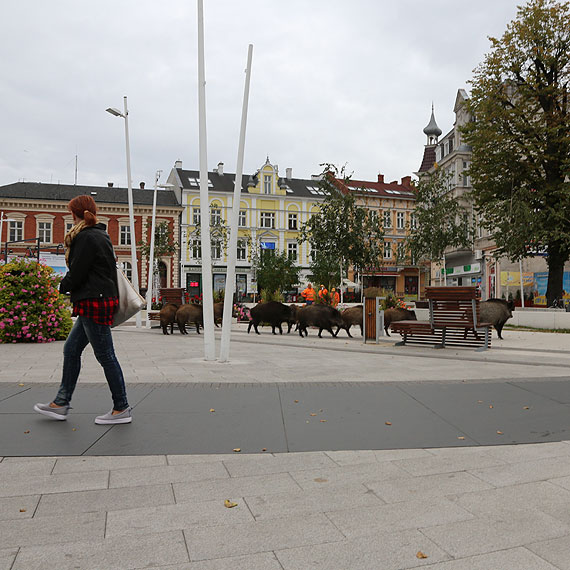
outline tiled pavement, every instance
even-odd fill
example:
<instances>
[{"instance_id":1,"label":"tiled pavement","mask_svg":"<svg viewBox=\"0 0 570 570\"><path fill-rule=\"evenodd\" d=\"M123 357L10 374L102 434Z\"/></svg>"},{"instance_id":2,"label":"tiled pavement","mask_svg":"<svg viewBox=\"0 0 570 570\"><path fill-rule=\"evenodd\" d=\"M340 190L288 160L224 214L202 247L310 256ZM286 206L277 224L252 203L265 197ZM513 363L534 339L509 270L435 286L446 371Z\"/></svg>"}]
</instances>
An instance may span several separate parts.
<instances>
[{"instance_id":1,"label":"tiled pavement","mask_svg":"<svg viewBox=\"0 0 570 570\"><path fill-rule=\"evenodd\" d=\"M35 457L9 456L0 461L0 570L70 569L119 570L154 568L176 570L338 569L529 570L570 569L570 443L562 440L536 444L454 447L241 454ZM389 344L363 347L359 340L310 339L304 346L299 338L248 337L238 331L232 364L203 363L199 353L201 339L164 338L158 331L135 331L126 327L115 334L118 355L129 377L156 383L166 360L174 382L245 382L247 373L250 382L341 382L356 379L360 382L447 382L450 386L473 381L502 385L509 381L553 382L552 400L560 402L568 383L568 336L553 335L540 350L535 347L547 339L540 333L505 333L505 344L481 355L466 351L437 352L406 350L397 353ZM15 383L55 382L61 353L61 345L0 346L0 379L6 388ZM102 377L87 354L82 381L98 383ZM129 430L147 420L141 410ZM0 443L11 436L4 428L0 433ZM227 509L225 499L237 505Z\"/></svg>"}]
</instances>

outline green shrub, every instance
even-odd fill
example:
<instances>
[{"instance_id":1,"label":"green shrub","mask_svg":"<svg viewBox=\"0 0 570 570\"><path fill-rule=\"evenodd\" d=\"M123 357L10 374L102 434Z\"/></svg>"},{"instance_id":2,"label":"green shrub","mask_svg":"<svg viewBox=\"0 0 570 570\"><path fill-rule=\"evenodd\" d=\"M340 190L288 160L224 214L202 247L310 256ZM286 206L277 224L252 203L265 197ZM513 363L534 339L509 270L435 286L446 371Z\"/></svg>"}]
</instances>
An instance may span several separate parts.
<instances>
[{"instance_id":1,"label":"green shrub","mask_svg":"<svg viewBox=\"0 0 570 570\"><path fill-rule=\"evenodd\" d=\"M73 324L69 304L65 297L58 292L60 277L54 274L52 268L27 258L18 258L0 266L0 343L37 342L47 342L66 339Z\"/></svg>"},{"instance_id":2,"label":"green shrub","mask_svg":"<svg viewBox=\"0 0 570 570\"><path fill-rule=\"evenodd\" d=\"M282 292L278 291L269 291L265 289L261 289L261 300L264 302L274 301L283 302L284 300L284 296Z\"/></svg>"}]
</instances>

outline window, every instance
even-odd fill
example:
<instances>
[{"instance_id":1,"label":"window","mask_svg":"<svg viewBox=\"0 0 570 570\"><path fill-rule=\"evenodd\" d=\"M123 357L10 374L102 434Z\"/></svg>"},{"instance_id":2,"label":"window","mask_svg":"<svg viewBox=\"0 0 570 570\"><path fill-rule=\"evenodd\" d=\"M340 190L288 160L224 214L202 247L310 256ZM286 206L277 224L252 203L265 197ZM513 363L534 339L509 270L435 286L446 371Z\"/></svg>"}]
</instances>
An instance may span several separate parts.
<instances>
[{"instance_id":1,"label":"window","mask_svg":"<svg viewBox=\"0 0 570 570\"><path fill-rule=\"evenodd\" d=\"M383 214L384 222L384 228L390 228L392 227L392 223L391 214L390 210L386 210Z\"/></svg>"},{"instance_id":2,"label":"window","mask_svg":"<svg viewBox=\"0 0 570 570\"><path fill-rule=\"evenodd\" d=\"M191 242L191 257L194 259L201 259L202 254L201 249L201 240L199 239L192 239Z\"/></svg>"},{"instance_id":3,"label":"window","mask_svg":"<svg viewBox=\"0 0 570 570\"><path fill-rule=\"evenodd\" d=\"M294 261L298 260L297 259L297 243L295 242L290 242L292 243L288 243L287 250L288 254L288 258Z\"/></svg>"},{"instance_id":4,"label":"window","mask_svg":"<svg viewBox=\"0 0 570 570\"><path fill-rule=\"evenodd\" d=\"M41 242L46 243L52 243L52 226L51 222L38 222L38 236Z\"/></svg>"},{"instance_id":5,"label":"window","mask_svg":"<svg viewBox=\"0 0 570 570\"><path fill-rule=\"evenodd\" d=\"M261 212L260 219L260 226L263 228L274 228L275 226L275 213L271 212Z\"/></svg>"},{"instance_id":6,"label":"window","mask_svg":"<svg viewBox=\"0 0 570 570\"><path fill-rule=\"evenodd\" d=\"M469 187L470 185L470 177L468 174L469 164L467 161L463 161L463 172L462 177L463 187Z\"/></svg>"},{"instance_id":7,"label":"window","mask_svg":"<svg viewBox=\"0 0 570 570\"><path fill-rule=\"evenodd\" d=\"M404 241L400 241L397 245L397 256L399 260L404 260L406 257L406 245Z\"/></svg>"},{"instance_id":8,"label":"window","mask_svg":"<svg viewBox=\"0 0 570 570\"><path fill-rule=\"evenodd\" d=\"M222 255L222 251L221 242L220 240L212 240L211 246L212 252L212 259L217 260L221 259Z\"/></svg>"},{"instance_id":9,"label":"window","mask_svg":"<svg viewBox=\"0 0 570 570\"><path fill-rule=\"evenodd\" d=\"M130 245L131 243L130 226L128 225L121 225L120 228L120 245Z\"/></svg>"},{"instance_id":10,"label":"window","mask_svg":"<svg viewBox=\"0 0 570 570\"><path fill-rule=\"evenodd\" d=\"M383 247L384 255L384 259L391 259L392 257L392 246L391 242L384 242L384 249Z\"/></svg>"},{"instance_id":11,"label":"window","mask_svg":"<svg viewBox=\"0 0 570 570\"><path fill-rule=\"evenodd\" d=\"M378 212L375 210L370 210L369 213L370 221L375 224L379 223L378 222Z\"/></svg>"},{"instance_id":12,"label":"window","mask_svg":"<svg viewBox=\"0 0 570 570\"><path fill-rule=\"evenodd\" d=\"M246 242L242 240L238 240L237 247L237 260L246 260L247 258L247 251Z\"/></svg>"},{"instance_id":13,"label":"window","mask_svg":"<svg viewBox=\"0 0 570 570\"><path fill-rule=\"evenodd\" d=\"M311 248L309 256L311 261L312 262L314 262L316 260L317 252L316 248L314 248L311 244Z\"/></svg>"},{"instance_id":14,"label":"window","mask_svg":"<svg viewBox=\"0 0 570 570\"><path fill-rule=\"evenodd\" d=\"M270 175L264 175L263 179L264 193L265 194L271 194L271 182L272 176Z\"/></svg>"},{"instance_id":15,"label":"window","mask_svg":"<svg viewBox=\"0 0 570 570\"><path fill-rule=\"evenodd\" d=\"M417 229L418 225L417 221L417 217L415 213L411 213L410 218L410 224L412 229Z\"/></svg>"},{"instance_id":16,"label":"window","mask_svg":"<svg viewBox=\"0 0 570 570\"><path fill-rule=\"evenodd\" d=\"M23 240L23 221L11 221L9 227L9 241L19 241Z\"/></svg>"},{"instance_id":17,"label":"window","mask_svg":"<svg viewBox=\"0 0 570 570\"><path fill-rule=\"evenodd\" d=\"M213 225L220 225L221 223L221 209L219 208L211 208L210 213L210 224Z\"/></svg>"},{"instance_id":18,"label":"window","mask_svg":"<svg viewBox=\"0 0 570 570\"><path fill-rule=\"evenodd\" d=\"M126 277L131 281L132 281L132 266L131 262L127 261L125 261L121 262L121 264L122 270Z\"/></svg>"},{"instance_id":19,"label":"window","mask_svg":"<svg viewBox=\"0 0 570 570\"><path fill-rule=\"evenodd\" d=\"M453 152L454 142L453 138L452 140L451 138L449 141L449 153Z\"/></svg>"},{"instance_id":20,"label":"window","mask_svg":"<svg viewBox=\"0 0 570 570\"><path fill-rule=\"evenodd\" d=\"M201 222L201 211L199 207L194 207L192 210L192 224L195 225L199 225Z\"/></svg>"},{"instance_id":21,"label":"window","mask_svg":"<svg viewBox=\"0 0 570 570\"><path fill-rule=\"evenodd\" d=\"M288 216L288 229L291 230L297 230L298 226L297 225L297 214L295 213L289 213Z\"/></svg>"},{"instance_id":22,"label":"window","mask_svg":"<svg viewBox=\"0 0 570 570\"><path fill-rule=\"evenodd\" d=\"M74 224L72 223L74 222L65 222L65 232L66 234L70 231Z\"/></svg>"},{"instance_id":23,"label":"window","mask_svg":"<svg viewBox=\"0 0 570 570\"><path fill-rule=\"evenodd\" d=\"M405 213L403 212L397 212L397 229L404 229L405 227Z\"/></svg>"},{"instance_id":24,"label":"window","mask_svg":"<svg viewBox=\"0 0 570 570\"><path fill-rule=\"evenodd\" d=\"M241 227L246 227L246 210L239 210L238 221L238 226Z\"/></svg>"}]
</instances>

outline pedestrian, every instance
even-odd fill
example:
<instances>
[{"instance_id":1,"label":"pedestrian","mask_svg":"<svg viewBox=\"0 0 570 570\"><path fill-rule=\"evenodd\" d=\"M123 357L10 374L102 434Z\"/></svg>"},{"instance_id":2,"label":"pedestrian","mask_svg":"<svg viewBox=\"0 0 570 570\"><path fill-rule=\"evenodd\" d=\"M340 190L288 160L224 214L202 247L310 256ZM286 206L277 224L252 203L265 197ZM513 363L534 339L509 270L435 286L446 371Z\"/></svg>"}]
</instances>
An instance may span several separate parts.
<instances>
[{"instance_id":1,"label":"pedestrian","mask_svg":"<svg viewBox=\"0 0 570 570\"><path fill-rule=\"evenodd\" d=\"M64 345L63 371L60 387L54 400L47 404L38 403L34 407L34 411L56 420L66 420L81 368L81 356L87 344L91 344L96 358L102 367L112 395L113 409L107 413L95 418L95 424L126 424L132 421L131 409L128 403L122 370L114 352L111 330L114 314L118 306L118 295L116 271L116 257L105 225L97 222L97 208L92 196L84 195L73 198L67 206L72 215L74 224L64 239L66 260L68 271L60 285L60 292L71 295L75 322Z\"/></svg>"},{"instance_id":2,"label":"pedestrian","mask_svg":"<svg viewBox=\"0 0 570 570\"><path fill-rule=\"evenodd\" d=\"M340 297L338 291L333 287L331 290L331 302L332 306L336 308L338 305L340 301Z\"/></svg>"},{"instance_id":3,"label":"pedestrian","mask_svg":"<svg viewBox=\"0 0 570 570\"><path fill-rule=\"evenodd\" d=\"M315 291L313 288L311 283L308 283L307 288L306 288L301 292L301 296L305 299L306 305L312 305L315 299Z\"/></svg>"},{"instance_id":4,"label":"pedestrian","mask_svg":"<svg viewBox=\"0 0 570 570\"><path fill-rule=\"evenodd\" d=\"M318 296L321 301L324 302L327 300L327 296L328 292L324 285L325 284L321 284L319 289Z\"/></svg>"}]
</instances>

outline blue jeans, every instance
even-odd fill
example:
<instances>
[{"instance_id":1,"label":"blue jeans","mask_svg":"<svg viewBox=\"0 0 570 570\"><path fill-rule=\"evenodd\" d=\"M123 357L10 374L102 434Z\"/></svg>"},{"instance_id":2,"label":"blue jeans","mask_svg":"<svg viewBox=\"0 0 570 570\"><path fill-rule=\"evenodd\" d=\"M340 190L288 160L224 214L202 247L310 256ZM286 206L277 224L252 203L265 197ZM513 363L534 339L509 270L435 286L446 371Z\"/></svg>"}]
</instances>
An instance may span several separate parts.
<instances>
[{"instance_id":1,"label":"blue jeans","mask_svg":"<svg viewBox=\"0 0 570 570\"><path fill-rule=\"evenodd\" d=\"M54 403L58 405L69 405L77 383L81 367L81 356L87 344L91 344L96 358L103 368L112 396L114 410L121 411L127 408L128 404L123 374L119 363L115 355L112 339L110 326L98 324L93 320L79 315L64 345L64 356L62 380Z\"/></svg>"}]
</instances>

